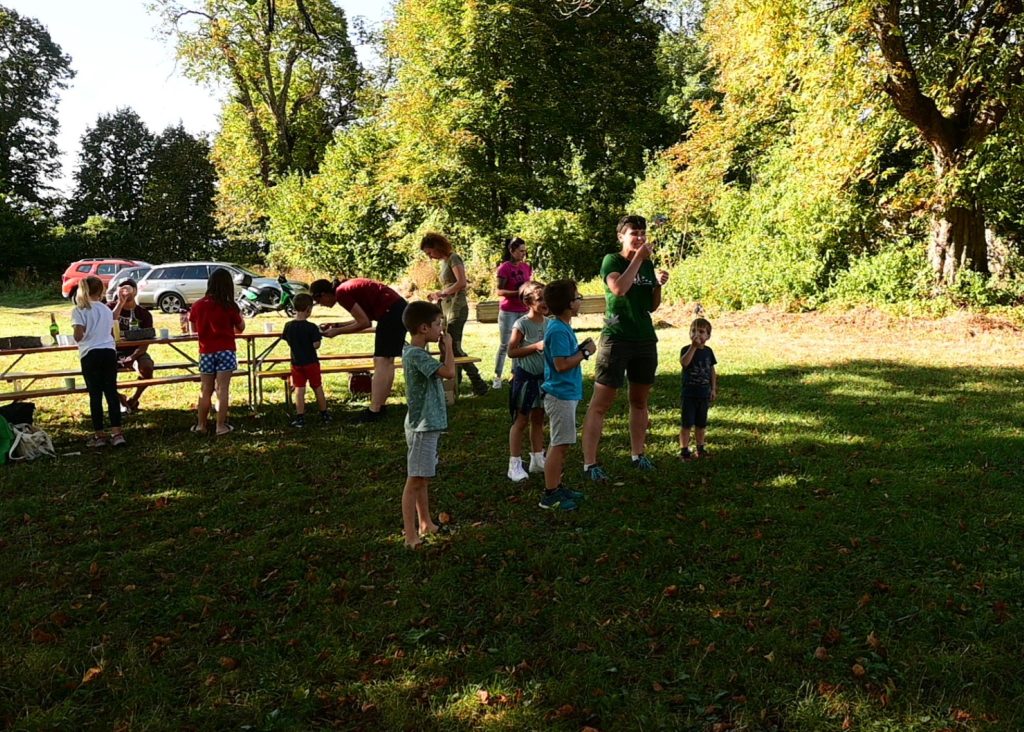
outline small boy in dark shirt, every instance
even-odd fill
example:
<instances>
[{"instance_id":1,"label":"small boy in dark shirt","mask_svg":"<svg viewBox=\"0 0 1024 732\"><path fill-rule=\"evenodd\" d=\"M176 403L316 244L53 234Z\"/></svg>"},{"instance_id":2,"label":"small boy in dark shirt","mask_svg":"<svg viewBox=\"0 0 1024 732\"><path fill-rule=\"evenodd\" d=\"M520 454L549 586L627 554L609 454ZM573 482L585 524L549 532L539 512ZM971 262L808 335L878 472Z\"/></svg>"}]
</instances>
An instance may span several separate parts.
<instances>
[{"instance_id":1,"label":"small boy in dark shirt","mask_svg":"<svg viewBox=\"0 0 1024 732\"><path fill-rule=\"evenodd\" d=\"M711 334L712 328L710 322L703 318L697 318L692 323L690 329L691 343L682 349L680 355L680 363L683 369L682 374L680 457L684 461L707 456L705 442L708 408L717 396L717 375L715 369L716 359L712 350L705 345ZM689 450L691 428L695 428L696 446L696 455Z\"/></svg>"},{"instance_id":2,"label":"small boy in dark shirt","mask_svg":"<svg viewBox=\"0 0 1024 732\"><path fill-rule=\"evenodd\" d=\"M330 416L328 412L317 351L323 338L320 329L308 320L314 303L311 296L303 293L296 296L294 302L297 317L285 325L282 337L289 345L291 353L291 382L295 392L296 416L291 423L292 427L301 428L305 426L305 391L307 382L316 396L322 423L330 422Z\"/></svg>"}]
</instances>

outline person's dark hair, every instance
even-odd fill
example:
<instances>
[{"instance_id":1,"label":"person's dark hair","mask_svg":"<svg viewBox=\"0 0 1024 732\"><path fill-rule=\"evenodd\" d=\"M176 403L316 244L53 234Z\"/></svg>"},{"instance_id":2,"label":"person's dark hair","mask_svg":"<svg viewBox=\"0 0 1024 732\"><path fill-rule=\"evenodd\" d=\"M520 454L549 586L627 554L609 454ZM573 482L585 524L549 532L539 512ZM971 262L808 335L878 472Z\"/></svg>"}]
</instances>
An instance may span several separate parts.
<instances>
[{"instance_id":1,"label":"person's dark hair","mask_svg":"<svg viewBox=\"0 0 1024 732\"><path fill-rule=\"evenodd\" d=\"M628 228L636 228L646 230L647 226L647 221L643 216L635 215L627 215L620 218L617 224L616 233L620 234Z\"/></svg>"},{"instance_id":2,"label":"person's dark hair","mask_svg":"<svg viewBox=\"0 0 1024 732\"><path fill-rule=\"evenodd\" d=\"M293 302L294 307L297 312L305 312L310 310L314 303L314 298L309 294L305 293L301 293L296 295Z\"/></svg>"},{"instance_id":3,"label":"person's dark hair","mask_svg":"<svg viewBox=\"0 0 1024 732\"><path fill-rule=\"evenodd\" d=\"M420 245L420 250L431 249L437 251L444 257L450 256L452 250L452 246L449 240L442 234L435 232L428 232L422 239Z\"/></svg>"},{"instance_id":4,"label":"person's dark hair","mask_svg":"<svg viewBox=\"0 0 1024 732\"><path fill-rule=\"evenodd\" d=\"M690 328L690 337L692 338L698 328L705 328L709 337L712 332L712 326L710 322L703 318L697 318L692 321Z\"/></svg>"},{"instance_id":5,"label":"person's dark hair","mask_svg":"<svg viewBox=\"0 0 1024 732\"><path fill-rule=\"evenodd\" d=\"M442 312L441 308L435 304L428 301L417 300L409 303L403 312L402 318L403 324L407 330L412 335L416 335L422 325L430 325Z\"/></svg>"},{"instance_id":6,"label":"person's dark hair","mask_svg":"<svg viewBox=\"0 0 1024 732\"><path fill-rule=\"evenodd\" d=\"M205 294L226 308L231 308L234 304L234 285L231 273L226 268L216 268L209 277L207 289Z\"/></svg>"},{"instance_id":7,"label":"person's dark hair","mask_svg":"<svg viewBox=\"0 0 1024 732\"><path fill-rule=\"evenodd\" d=\"M577 289L577 283L572 279L553 282L544 287L544 298L550 313L555 316L561 316L571 305L576 295Z\"/></svg>"},{"instance_id":8,"label":"person's dark hair","mask_svg":"<svg viewBox=\"0 0 1024 732\"><path fill-rule=\"evenodd\" d=\"M319 279L312 282L309 289L309 293L314 301L319 301L320 297L325 294L332 294L336 291L336 286L332 286L332 283L325 279Z\"/></svg>"},{"instance_id":9,"label":"person's dark hair","mask_svg":"<svg viewBox=\"0 0 1024 732\"><path fill-rule=\"evenodd\" d=\"M137 293L138 287L137 283L132 278L127 278L118 284L118 289L123 286L129 286L133 288Z\"/></svg>"},{"instance_id":10,"label":"person's dark hair","mask_svg":"<svg viewBox=\"0 0 1024 732\"><path fill-rule=\"evenodd\" d=\"M512 252L521 246L525 246L525 242L521 237L513 236L506 240L504 244L502 259L503 262L512 261Z\"/></svg>"}]
</instances>

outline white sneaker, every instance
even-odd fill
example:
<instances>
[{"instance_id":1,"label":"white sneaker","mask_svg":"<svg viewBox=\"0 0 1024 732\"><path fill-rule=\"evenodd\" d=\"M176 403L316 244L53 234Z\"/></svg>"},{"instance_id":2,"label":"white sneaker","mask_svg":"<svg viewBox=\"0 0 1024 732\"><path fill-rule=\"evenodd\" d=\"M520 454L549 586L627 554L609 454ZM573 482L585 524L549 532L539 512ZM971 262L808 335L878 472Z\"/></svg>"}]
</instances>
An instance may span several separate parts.
<instances>
[{"instance_id":1,"label":"white sneaker","mask_svg":"<svg viewBox=\"0 0 1024 732\"><path fill-rule=\"evenodd\" d=\"M501 389L503 385L503 381L501 377L495 376L492 382L492 389L497 390Z\"/></svg>"},{"instance_id":2,"label":"white sneaker","mask_svg":"<svg viewBox=\"0 0 1024 732\"><path fill-rule=\"evenodd\" d=\"M538 455L531 454L529 469L529 473L543 473L545 468L545 458L542 452Z\"/></svg>"},{"instance_id":3,"label":"white sneaker","mask_svg":"<svg viewBox=\"0 0 1024 732\"><path fill-rule=\"evenodd\" d=\"M508 472L507 471L508 478L514 482L520 482L529 478L528 473L524 470L521 459L511 459L510 462Z\"/></svg>"}]
</instances>

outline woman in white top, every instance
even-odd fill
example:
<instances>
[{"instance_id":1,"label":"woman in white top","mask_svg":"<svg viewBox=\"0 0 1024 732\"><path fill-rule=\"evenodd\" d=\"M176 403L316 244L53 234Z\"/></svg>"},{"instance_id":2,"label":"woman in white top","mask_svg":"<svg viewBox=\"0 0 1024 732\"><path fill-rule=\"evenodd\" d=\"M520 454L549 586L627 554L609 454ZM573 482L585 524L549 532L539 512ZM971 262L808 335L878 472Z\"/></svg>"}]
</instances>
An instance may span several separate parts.
<instances>
[{"instance_id":1,"label":"woman in white top","mask_svg":"<svg viewBox=\"0 0 1024 732\"><path fill-rule=\"evenodd\" d=\"M86 446L97 448L108 444L103 422L103 402L106 397L111 426L110 444L114 446L124 446L126 441L121 428L121 411L117 388L117 358L112 328L119 317L125 299L119 291L119 301L112 312L103 302L105 287L99 277L89 276L80 281L76 298L76 307L72 312L73 336L78 345L82 374L90 397L90 413L95 434Z\"/></svg>"}]
</instances>

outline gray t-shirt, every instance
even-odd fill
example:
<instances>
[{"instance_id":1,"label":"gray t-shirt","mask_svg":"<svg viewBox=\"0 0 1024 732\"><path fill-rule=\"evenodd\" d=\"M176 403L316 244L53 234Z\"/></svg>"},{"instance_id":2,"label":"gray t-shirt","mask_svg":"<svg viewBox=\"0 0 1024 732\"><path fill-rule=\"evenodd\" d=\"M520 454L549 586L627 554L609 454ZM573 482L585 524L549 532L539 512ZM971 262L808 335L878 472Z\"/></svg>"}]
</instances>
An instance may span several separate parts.
<instances>
[{"instance_id":1,"label":"gray t-shirt","mask_svg":"<svg viewBox=\"0 0 1024 732\"><path fill-rule=\"evenodd\" d=\"M447 411L442 380L436 373L443 364L420 347L405 344L402 357L408 409L405 426L415 432L439 431L447 429Z\"/></svg>"},{"instance_id":2,"label":"gray t-shirt","mask_svg":"<svg viewBox=\"0 0 1024 732\"><path fill-rule=\"evenodd\" d=\"M446 320L454 320L468 317L468 302L465 288L451 297L442 299L442 310ZM454 271L454 267L462 267L465 273L465 264L461 257L453 252L446 259L442 260L439 277L444 289L457 282L457 277Z\"/></svg>"},{"instance_id":3,"label":"gray t-shirt","mask_svg":"<svg viewBox=\"0 0 1024 732\"><path fill-rule=\"evenodd\" d=\"M523 335L519 347L528 346L543 341L546 328L549 321L546 317L540 324L534 323L527 314L519 319L513 325L513 330L519 330ZM515 365L535 375L542 375L544 371L544 359L543 352L534 352L522 358L513 359Z\"/></svg>"}]
</instances>

